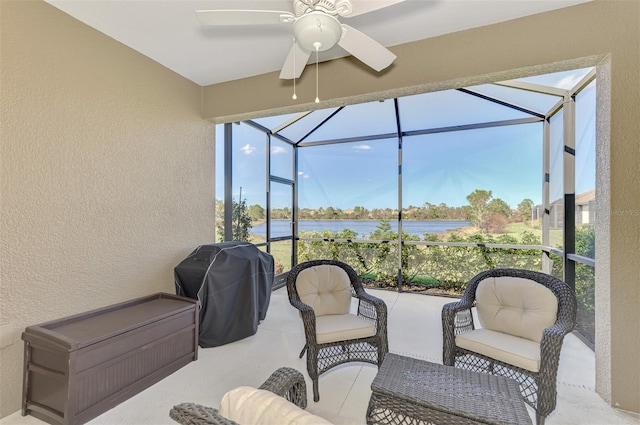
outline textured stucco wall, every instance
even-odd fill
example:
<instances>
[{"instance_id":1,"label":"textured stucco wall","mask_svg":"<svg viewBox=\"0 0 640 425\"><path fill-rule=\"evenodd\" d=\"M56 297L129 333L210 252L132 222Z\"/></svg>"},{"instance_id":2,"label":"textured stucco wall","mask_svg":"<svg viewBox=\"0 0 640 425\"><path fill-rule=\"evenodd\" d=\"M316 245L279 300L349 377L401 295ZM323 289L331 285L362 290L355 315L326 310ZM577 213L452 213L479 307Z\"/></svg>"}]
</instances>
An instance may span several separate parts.
<instances>
[{"instance_id":1,"label":"textured stucco wall","mask_svg":"<svg viewBox=\"0 0 640 425\"><path fill-rule=\"evenodd\" d=\"M424 91L432 91L587 66L598 66L598 102L597 125L596 288L596 386L601 395L613 405L628 410L640 412L640 363L635 358L640 350L640 203L640 119L640 0L596 0L589 3L402 45L391 48L398 57L392 66L380 74L369 72L352 57L320 64L320 105L314 105L315 73L306 71L297 84L298 102L291 101L292 85L279 79L276 73L204 87L203 115L222 123L244 118L332 106L355 101L364 101Z\"/></svg>"},{"instance_id":2,"label":"textured stucco wall","mask_svg":"<svg viewBox=\"0 0 640 425\"><path fill-rule=\"evenodd\" d=\"M23 351L20 334L26 326L160 291L173 292L173 267L199 244L214 241L213 158L213 125L201 119L201 88L143 56L40 1L1 1L1 237L1 322L15 326L14 344L0 350L0 396L2 417L20 409Z\"/></svg>"}]
</instances>

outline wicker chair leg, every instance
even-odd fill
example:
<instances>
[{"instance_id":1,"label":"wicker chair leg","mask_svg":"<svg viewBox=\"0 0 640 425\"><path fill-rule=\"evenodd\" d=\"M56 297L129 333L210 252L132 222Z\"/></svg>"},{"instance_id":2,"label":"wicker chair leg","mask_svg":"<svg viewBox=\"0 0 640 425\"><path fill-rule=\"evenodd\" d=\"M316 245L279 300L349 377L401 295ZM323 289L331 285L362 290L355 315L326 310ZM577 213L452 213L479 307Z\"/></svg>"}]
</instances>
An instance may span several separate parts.
<instances>
[{"instance_id":1,"label":"wicker chair leg","mask_svg":"<svg viewBox=\"0 0 640 425\"><path fill-rule=\"evenodd\" d=\"M313 388L314 402L318 402L319 400L319 395L318 382L318 378L317 378L313 380Z\"/></svg>"},{"instance_id":2,"label":"wicker chair leg","mask_svg":"<svg viewBox=\"0 0 640 425\"><path fill-rule=\"evenodd\" d=\"M302 358L304 355L307 349L308 345L306 344L305 344L299 356L299 358Z\"/></svg>"}]
</instances>

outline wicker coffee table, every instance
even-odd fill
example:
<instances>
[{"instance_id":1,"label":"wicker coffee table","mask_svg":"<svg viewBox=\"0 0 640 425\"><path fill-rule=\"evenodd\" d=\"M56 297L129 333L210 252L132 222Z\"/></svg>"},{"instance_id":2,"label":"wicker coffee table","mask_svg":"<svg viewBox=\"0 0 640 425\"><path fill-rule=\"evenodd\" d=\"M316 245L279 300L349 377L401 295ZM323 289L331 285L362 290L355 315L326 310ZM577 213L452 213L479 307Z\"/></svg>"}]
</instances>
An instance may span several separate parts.
<instances>
[{"instance_id":1,"label":"wicker coffee table","mask_svg":"<svg viewBox=\"0 0 640 425\"><path fill-rule=\"evenodd\" d=\"M521 395L516 381L503 377L473 372L389 353L385 358L371 386L372 394L367 411L367 424L417 424L421 423L440 424L502 424L507 425L532 423Z\"/></svg>"}]
</instances>

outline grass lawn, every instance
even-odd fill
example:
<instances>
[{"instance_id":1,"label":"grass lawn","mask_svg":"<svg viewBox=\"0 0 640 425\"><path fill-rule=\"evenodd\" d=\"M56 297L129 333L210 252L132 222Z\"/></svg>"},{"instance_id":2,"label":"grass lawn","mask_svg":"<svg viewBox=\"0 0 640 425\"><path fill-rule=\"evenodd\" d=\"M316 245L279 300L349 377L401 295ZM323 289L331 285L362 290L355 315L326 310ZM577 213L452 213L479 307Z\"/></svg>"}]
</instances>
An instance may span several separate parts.
<instances>
[{"instance_id":1,"label":"grass lawn","mask_svg":"<svg viewBox=\"0 0 640 425\"><path fill-rule=\"evenodd\" d=\"M542 239L542 232L539 219L538 221L533 222L533 226L528 222L520 222L510 223L507 225L504 233L497 233L487 234L495 238L505 234L520 239L520 235L524 232L530 232L541 241ZM561 248L563 243L562 229L550 229L549 236L550 236L549 245L556 248ZM448 232L464 236L468 236L479 233L478 227L468 227L461 228ZM444 240L448 239L446 232L444 235Z\"/></svg>"},{"instance_id":2,"label":"grass lawn","mask_svg":"<svg viewBox=\"0 0 640 425\"><path fill-rule=\"evenodd\" d=\"M291 241L280 241L276 242L271 242L271 250L270 254L274 257L276 264L276 269L278 269L278 263L281 263L283 266L283 271L288 271L291 267ZM264 243L267 240L263 237L252 234L251 233L249 242L256 244ZM266 247L260 247L261 250L266 251Z\"/></svg>"},{"instance_id":3,"label":"grass lawn","mask_svg":"<svg viewBox=\"0 0 640 425\"><path fill-rule=\"evenodd\" d=\"M535 221L533 227L532 227L529 222L525 223L526 222L510 223L507 227L507 234L518 237L522 233L526 231L532 233L536 236L542 240L542 230L539 221ZM558 248L562 247L563 241L562 229L550 229L549 234L549 245ZM498 236L497 234L492 236Z\"/></svg>"}]
</instances>

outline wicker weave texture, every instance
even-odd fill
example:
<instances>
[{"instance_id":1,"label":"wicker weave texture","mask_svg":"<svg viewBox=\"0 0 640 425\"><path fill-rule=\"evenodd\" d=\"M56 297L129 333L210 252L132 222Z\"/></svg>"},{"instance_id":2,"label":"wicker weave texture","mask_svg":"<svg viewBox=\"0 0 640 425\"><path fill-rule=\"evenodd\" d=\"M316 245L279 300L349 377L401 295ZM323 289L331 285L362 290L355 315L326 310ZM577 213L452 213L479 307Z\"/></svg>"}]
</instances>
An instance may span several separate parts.
<instances>
[{"instance_id":1,"label":"wicker weave texture","mask_svg":"<svg viewBox=\"0 0 640 425\"><path fill-rule=\"evenodd\" d=\"M318 379L321 374L338 365L350 362L366 362L379 366L388 351L387 324L387 309L384 301L365 292L360 278L352 267L345 263L334 260L313 260L296 265L290 270L287 280L287 288L289 300L292 306L298 309L302 318L306 342L305 346L299 357L307 353L307 369L313 384L314 401L319 401ZM372 337L318 344L316 337L316 318L312 307L302 302L297 292L296 281L299 273L308 268L324 265L330 265L342 268L347 274L351 284L352 296L358 299L358 315L364 319L373 323L376 328L376 334Z\"/></svg>"},{"instance_id":2,"label":"wicker weave texture","mask_svg":"<svg viewBox=\"0 0 640 425\"><path fill-rule=\"evenodd\" d=\"M307 407L307 395L304 377L300 372L292 368L286 367L282 367L275 371L259 388L265 390L271 391L275 394L284 398L303 409ZM237 423L220 415L217 409L194 403L182 403L173 407L170 411L170 417L177 422L184 425L204 425L208 424L217 425L238 425Z\"/></svg>"},{"instance_id":3,"label":"wicker weave texture","mask_svg":"<svg viewBox=\"0 0 640 425\"><path fill-rule=\"evenodd\" d=\"M479 273L470 280L460 301L443 306L442 315L443 337L443 364L484 373L509 377L518 381L525 401L536 410L537 424L542 425L546 417L555 409L557 397L557 374L561 349L564 336L574 329L576 320L576 296L568 285L558 278L544 273L526 270L499 268ZM455 343L455 336L472 331L475 327L471 310L475 305L475 295L478 284L483 280L492 277L516 277L528 279L544 286L552 291L558 300L558 309L556 322L544 330L540 346L541 361L539 372L533 372L457 347Z\"/></svg>"},{"instance_id":4,"label":"wicker weave texture","mask_svg":"<svg viewBox=\"0 0 640 425\"><path fill-rule=\"evenodd\" d=\"M367 412L367 424L423 424L427 423L440 424L532 424L519 391L517 382L506 378L477 373L389 353L386 357L378 373L371 386L372 394Z\"/></svg>"}]
</instances>

